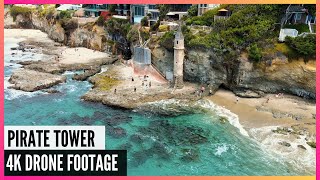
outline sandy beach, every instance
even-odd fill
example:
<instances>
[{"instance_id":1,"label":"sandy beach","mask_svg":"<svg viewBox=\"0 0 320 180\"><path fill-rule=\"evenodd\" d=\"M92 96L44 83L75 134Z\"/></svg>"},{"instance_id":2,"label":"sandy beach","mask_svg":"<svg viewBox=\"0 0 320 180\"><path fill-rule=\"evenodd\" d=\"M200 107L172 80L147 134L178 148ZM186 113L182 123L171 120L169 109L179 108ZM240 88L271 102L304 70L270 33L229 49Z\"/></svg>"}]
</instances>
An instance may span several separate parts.
<instances>
[{"instance_id":1,"label":"sandy beach","mask_svg":"<svg viewBox=\"0 0 320 180\"><path fill-rule=\"evenodd\" d=\"M315 172L315 167L316 150L308 145L307 142L315 142L316 134L315 116L316 110L315 103L295 96L285 95L278 97L274 94L268 94L261 98L242 98L238 97L229 91L220 89L212 96L205 97L214 103L227 109L239 116L239 122L248 133L250 137L260 143L262 148L268 152L274 153L288 159L290 163L300 166L302 170L310 173ZM298 120L294 119L298 117L300 118Z\"/></svg>"}]
</instances>

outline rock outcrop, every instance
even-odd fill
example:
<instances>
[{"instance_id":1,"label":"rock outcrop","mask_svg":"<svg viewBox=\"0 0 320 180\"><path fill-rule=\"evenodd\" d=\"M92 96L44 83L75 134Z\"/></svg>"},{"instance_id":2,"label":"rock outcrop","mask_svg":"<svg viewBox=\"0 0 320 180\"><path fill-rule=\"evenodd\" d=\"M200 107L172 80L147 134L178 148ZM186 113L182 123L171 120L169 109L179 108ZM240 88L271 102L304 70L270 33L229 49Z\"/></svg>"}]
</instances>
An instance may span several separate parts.
<instances>
[{"instance_id":1,"label":"rock outcrop","mask_svg":"<svg viewBox=\"0 0 320 180\"><path fill-rule=\"evenodd\" d=\"M66 82L66 77L61 75L57 75L46 73L35 71L33 70L21 69L19 70L14 72L10 78L9 81L10 83L14 84L11 88L24 91L31 92L43 89L46 89L60 83Z\"/></svg>"},{"instance_id":2,"label":"rock outcrop","mask_svg":"<svg viewBox=\"0 0 320 180\"><path fill-rule=\"evenodd\" d=\"M256 63L249 61L247 57L244 55L235 60L233 65L228 64L222 57L217 55L212 51L204 49L187 49L184 64L184 80L205 85L210 85L213 91L222 86L231 90L239 96L244 97L254 98L263 96L264 93L286 93L295 95L306 98L315 99L316 74L315 61L311 60L306 63L303 59L288 61L284 54L278 53L267 61ZM152 63L163 73L173 68L173 53L161 47L158 47L152 50Z\"/></svg>"}]
</instances>

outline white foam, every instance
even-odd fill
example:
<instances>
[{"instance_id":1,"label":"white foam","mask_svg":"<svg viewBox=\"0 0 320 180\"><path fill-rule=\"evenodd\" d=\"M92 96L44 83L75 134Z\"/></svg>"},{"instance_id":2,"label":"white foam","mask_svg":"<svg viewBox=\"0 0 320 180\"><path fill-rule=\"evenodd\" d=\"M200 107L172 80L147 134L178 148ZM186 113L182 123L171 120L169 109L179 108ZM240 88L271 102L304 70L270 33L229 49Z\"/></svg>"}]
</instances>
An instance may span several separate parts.
<instances>
[{"instance_id":1,"label":"white foam","mask_svg":"<svg viewBox=\"0 0 320 180\"><path fill-rule=\"evenodd\" d=\"M249 136L248 132L244 129L242 125L240 124L238 116L227 109L217 105L212 102L208 100L200 100L193 104L186 103L179 100L174 99L171 99L167 100L162 100L155 102L147 103L151 105L161 108L159 109L173 110L173 108L178 107L190 107L188 108L193 109L195 108L191 107L190 106L200 107L206 109L213 112L217 115L226 117L231 125L232 125L238 129L242 135L249 137Z\"/></svg>"},{"instance_id":2,"label":"white foam","mask_svg":"<svg viewBox=\"0 0 320 180\"><path fill-rule=\"evenodd\" d=\"M284 161L288 162L296 168L309 174L315 174L316 160L315 162L316 156L316 150L312 148L307 144L305 140L306 136L301 134L298 139L292 135L286 135L277 133L273 133L272 130L276 130L279 126L266 126L268 127L253 128L249 131L252 135L254 139L258 141L261 146L263 150L267 151L267 153L277 155L275 156L279 161L279 156ZM291 147L287 147L279 144L279 142L285 142L283 141L290 143ZM306 149L306 150L299 148L298 145L303 145Z\"/></svg>"},{"instance_id":3,"label":"white foam","mask_svg":"<svg viewBox=\"0 0 320 180\"><path fill-rule=\"evenodd\" d=\"M221 145L219 145L215 150L217 151L214 153L216 156L220 156L224 153L228 151L229 147L224 143Z\"/></svg>"},{"instance_id":4,"label":"white foam","mask_svg":"<svg viewBox=\"0 0 320 180\"><path fill-rule=\"evenodd\" d=\"M240 133L245 136L249 137L249 136L248 132L244 129L242 125L240 124L238 115L237 115L233 113L229 110L223 107L219 106L215 104L211 101L207 100L201 100L197 102L200 106L210 110L216 113L217 115L225 117L228 119L229 123L238 129L239 129Z\"/></svg>"},{"instance_id":5,"label":"white foam","mask_svg":"<svg viewBox=\"0 0 320 180\"><path fill-rule=\"evenodd\" d=\"M5 99L7 100L11 100L22 97L32 97L36 95L43 94L45 93L43 92L27 92L19 90L12 89L8 88L13 85L8 81L9 79L9 77L5 77L4 80L4 89Z\"/></svg>"}]
</instances>

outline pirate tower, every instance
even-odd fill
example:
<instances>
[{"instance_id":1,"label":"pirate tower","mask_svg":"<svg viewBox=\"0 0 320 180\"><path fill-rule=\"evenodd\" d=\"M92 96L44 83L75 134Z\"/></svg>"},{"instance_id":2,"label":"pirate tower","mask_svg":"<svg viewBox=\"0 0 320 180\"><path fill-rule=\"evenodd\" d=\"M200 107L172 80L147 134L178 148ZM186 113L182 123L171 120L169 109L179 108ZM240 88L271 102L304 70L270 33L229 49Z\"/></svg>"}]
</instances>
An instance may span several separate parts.
<instances>
[{"instance_id":1,"label":"pirate tower","mask_svg":"<svg viewBox=\"0 0 320 180\"><path fill-rule=\"evenodd\" d=\"M183 70L184 52L184 39L183 35L181 31L181 25L180 25L175 35L174 46L174 71L173 75L174 75L173 83L174 88L183 88Z\"/></svg>"}]
</instances>

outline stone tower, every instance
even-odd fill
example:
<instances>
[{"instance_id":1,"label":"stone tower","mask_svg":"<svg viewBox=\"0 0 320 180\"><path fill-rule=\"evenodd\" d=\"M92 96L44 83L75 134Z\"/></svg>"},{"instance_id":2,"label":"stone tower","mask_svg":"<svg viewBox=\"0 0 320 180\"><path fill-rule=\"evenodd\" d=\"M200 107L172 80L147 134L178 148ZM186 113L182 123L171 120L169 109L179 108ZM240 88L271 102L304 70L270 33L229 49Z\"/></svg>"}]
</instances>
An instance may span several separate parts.
<instances>
[{"instance_id":1,"label":"stone tower","mask_svg":"<svg viewBox=\"0 0 320 180\"><path fill-rule=\"evenodd\" d=\"M184 52L184 39L183 35L181 31L181 26L179 26L178 30L175 35L174 44L174 63L173 84L174 82L173 86L176 88L183 88L183 70Z\"/></svg>"}]
</instances>

